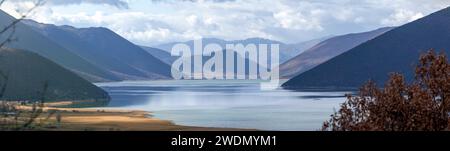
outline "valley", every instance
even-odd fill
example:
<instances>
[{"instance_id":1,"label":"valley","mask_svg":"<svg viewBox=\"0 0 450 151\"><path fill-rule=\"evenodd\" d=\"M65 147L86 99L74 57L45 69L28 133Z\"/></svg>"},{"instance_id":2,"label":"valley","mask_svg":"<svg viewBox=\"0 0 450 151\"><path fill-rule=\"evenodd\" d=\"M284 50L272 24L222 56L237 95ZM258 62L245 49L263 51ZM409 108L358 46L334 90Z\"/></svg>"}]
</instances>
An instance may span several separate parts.
<instances>
[{"instance_id":1,"label":"valley","mask_svg":"<svg viewBox=\"0 0 450 151\"><path fill-rule=\"evenodd\" d=\"M15 16L0 9L0 27L6 27L0 34L0 42L5 42L0 49L0 112L4 117L6 124L0 122L3 127L22 130L20 124L24 123L23 130L86 131L224 131L256 130L279 131L312 131L319 130L326 120L349 100L366 101L357 95L365 95L364 90L381 90L371 94L381 95L385 92L398 92L403 97L403 91L417 90L421 94L419 100L428 100L425 98L445 98L448 74L447 61L444 54L435 58L434 51L450 55L450 6L416 19L410 19L402 24L379 24L372 26L358 26L358 30L345 29L333 32L317 27L316 35L302 31L307 29L294 29L269 36L266 35L291 25L294 20L290 20L256 35L253 30L247 35L238 38L190 35L186 37L178 35L168 41L163 39L172 36L170 32L159 33L161 41L155 42L148 40L155 37L142 34L131 36L129 34L142 31L115 30L118 24L109 25L109 28L101 26L78 26L42 23L32 19L17 20ZM430 97L420 90L432 87L440 90L428 91L445 96ZM306 33L302 40L296 39L285 40L286 37L297 37L296 32ZM149 28L154 25L169 26L164 24L155 23L142 25ZM425 77L431 77L439 80L421 80ZM367 81L372 81L369 86L361 88ZM279 18L286 13L271 15ZM199 25L197 21L192 21L192 25ZM337 36L323 36L334 34L338 32ZM99 24L107 22L99 19ZM156 34L155 31L144 34ZM421 58L427 54L429 58ZM44 124L33 123L38 121ZM285 37L279 35L290 35Z\"/></svg>"}]
</instances>

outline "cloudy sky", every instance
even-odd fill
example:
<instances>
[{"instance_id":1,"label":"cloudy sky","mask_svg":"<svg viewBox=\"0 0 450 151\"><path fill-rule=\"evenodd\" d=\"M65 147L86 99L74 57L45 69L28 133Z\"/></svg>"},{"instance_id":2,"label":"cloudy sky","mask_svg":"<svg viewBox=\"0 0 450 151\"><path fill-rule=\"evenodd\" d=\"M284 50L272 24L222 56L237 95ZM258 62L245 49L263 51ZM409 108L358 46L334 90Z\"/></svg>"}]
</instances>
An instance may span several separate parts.
<instances>
[{"instance_id":1,"label":"cloudy sky","mask_svg":"<svg viewBox=\"0 0 450 151\"><path fill-rule=\"evenodd\" d=\"M71 25L77 27L107 27L135 43L148 46L175 41L184 41L204 37L212 37L230 40L259 37L282 41L288 43L293 43L327 36L366 31L387 26L397 26L419 18L446 7L450 6L450 0L46 0L45 5L38 8L28 17L39 22L61 25ZM17 17L17 12L32 7L31 0L9 0L2 5L1 9Z\"/></svg>"}]
</instances>

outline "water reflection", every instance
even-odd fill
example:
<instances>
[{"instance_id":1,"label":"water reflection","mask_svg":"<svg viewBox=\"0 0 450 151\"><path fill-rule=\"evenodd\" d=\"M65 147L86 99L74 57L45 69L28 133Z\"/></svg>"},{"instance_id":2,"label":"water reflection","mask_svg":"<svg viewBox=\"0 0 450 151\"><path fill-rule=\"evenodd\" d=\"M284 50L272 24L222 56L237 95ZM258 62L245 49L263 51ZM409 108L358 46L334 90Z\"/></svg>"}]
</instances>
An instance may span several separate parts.
<instances>
[{"instance_id":1,"label":"water reflection","mask_svg":"<svg viewBox=\"0 0 450 151\"><path fill-rule=\"evenodd\" d=\"M328 119L334 108L344 101L346 92L339 92L329 91L325 92L317 91L294 91L278 89L276 90L261 90L257 81L205 81L201 80L197 81L192 80L190 81L145 81L125 82L103 83L97 84L109 92L112 98L109 107L114 107L152 111L157 118L172 120L177 124L197 126L225 127L244 128L252 128L270 130L314 130L319 129L323 121Z\"/></svg>"}]
</instances>

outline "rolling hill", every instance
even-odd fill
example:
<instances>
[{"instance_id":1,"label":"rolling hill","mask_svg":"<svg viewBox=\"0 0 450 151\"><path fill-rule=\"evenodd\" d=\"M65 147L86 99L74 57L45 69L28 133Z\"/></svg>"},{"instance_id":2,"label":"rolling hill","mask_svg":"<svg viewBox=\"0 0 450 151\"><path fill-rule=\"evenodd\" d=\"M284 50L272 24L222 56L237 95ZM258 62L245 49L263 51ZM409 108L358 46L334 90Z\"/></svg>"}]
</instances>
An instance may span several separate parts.
<instances>
[{"instance_id":1,"label":"rolling hill","mask_svg":"<svg viewBox=\"0 0 450 151\"><path fill-rule=\"evenodd\" d=\"M1 99L6 100L12 100L16 101L21 100L39 100L44 96L46 101L77 100L93 100L102 101L109 100L109 96L106 92L68 70L45 58L35 53L27 51L14 49L4 49L0 49L0 72L8 78L0 77L0 86L6 86L4 93ZM46 83L47 85L45 95L43 95Z\"/></svg>"},{"instance_id":2,"label":"rolling hill","mask_svg":"<svg viewBox=\"0 0 450 151\"><path fill-rule=\"evenodd\" d=\"M321 42L307 50L295 57L280 65L280 73L282 78L291 78L300 74L308 70L313 68L318 65L355 47L384 33L394 28L391 27L386 27L375 30L367 32L350 34L333 37Z\"/></svg>"},{"instance_id":3,"label":"rolling hill","mask_svg":"<svg viewBox=\"0 0 450 151\"><path fill-rule=\"evenodd\" d=\"M431 49L442 51L450 55L450 7L449 7L407 24L403 25L356 47L318 66L291 79L282 85L284 88L295 89L318 87L349 88L357 88L370 79L382 86L388 78L388 74L392 72L401 73L405 75L406 80L411 81L414 77L414 68L417 63L420 54Z\"/></svg>"}]
</instances>

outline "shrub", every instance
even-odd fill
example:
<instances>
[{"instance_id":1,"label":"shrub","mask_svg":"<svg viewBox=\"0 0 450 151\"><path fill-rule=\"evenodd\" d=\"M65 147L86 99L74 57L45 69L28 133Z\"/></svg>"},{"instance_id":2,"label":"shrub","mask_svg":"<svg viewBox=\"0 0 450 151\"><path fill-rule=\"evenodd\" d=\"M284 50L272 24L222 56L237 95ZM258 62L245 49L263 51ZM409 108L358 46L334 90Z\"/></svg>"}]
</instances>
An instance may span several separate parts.
<instances>
[{"instance_id":1,"label":"shrub","mask_svg":"<svg viewBox=\"0 0 450 151\"><path fill-rule=\"evenodd\" d=\"M420 56L419 64L416 68L416 75L414 80L409 85L405 82L404 78L401 74L395 73L391 75L384 88L378 88L375 83L370 81L361 88L357 96L347 95L347 101L342 104L340 109L332 115L329 121L324 122L322 130L343 131L436 131L447 130L449 126L450 96L450 66L446 56L442 53L438 55L432 50Z\"/></svg>"}]
</instances>

